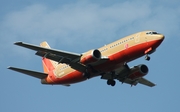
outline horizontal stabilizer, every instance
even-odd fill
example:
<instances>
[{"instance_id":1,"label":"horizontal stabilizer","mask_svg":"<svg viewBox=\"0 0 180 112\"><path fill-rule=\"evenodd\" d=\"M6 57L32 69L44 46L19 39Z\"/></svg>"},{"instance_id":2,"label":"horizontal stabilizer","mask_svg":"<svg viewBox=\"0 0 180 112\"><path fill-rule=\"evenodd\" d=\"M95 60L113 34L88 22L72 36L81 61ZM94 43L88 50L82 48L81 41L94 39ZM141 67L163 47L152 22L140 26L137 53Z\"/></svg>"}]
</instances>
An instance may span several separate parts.
<instances>
[{"instance_id":1,"label":"horizontal stabilizer","mask_svg":"<svg viewBox=\"0 0 180 112\"><path fill-rule=\"evenodd\" d=\"M34 71L24 69L13 67L8 67L8 69L10 69L14 71L22 73L36 78L43 79L47 77L48 75L48 74Z\"/></svg>"}]
</instances>

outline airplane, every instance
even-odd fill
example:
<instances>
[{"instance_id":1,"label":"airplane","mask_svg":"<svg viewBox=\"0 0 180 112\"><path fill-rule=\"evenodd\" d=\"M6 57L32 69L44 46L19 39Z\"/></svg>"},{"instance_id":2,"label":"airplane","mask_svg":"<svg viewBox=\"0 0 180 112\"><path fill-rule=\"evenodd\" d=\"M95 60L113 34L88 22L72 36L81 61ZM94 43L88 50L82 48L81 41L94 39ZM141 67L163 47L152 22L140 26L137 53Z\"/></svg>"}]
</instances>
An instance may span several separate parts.
<instances>
[{"instance_id":1,"label":"airplane","mask_svg":"<svg viewBox=\"0 0 180 112\"><path fill-rule=\"evenodd\" d=\"M38 46L22 42L16 42L13 44L23 47L36 51L36 55L42 57L42 61L44 72L40 72L14 67L8 67L8 69L18 72L40 79L42 84L70 86L72 84L87 80L97 76L101 76L101 79L107 80L107 84L111 86L115 86L117 80L123 83L130 84L131 86L135 86L139 83L151 87L155 86L154 83L144 78L144 76L148 74L149 69L145 64L141 64L134 66L130 68L127 63L143 56L145 56L145 60L149 61L150 57L149 55L155 52L157 47L161 44L165 37L163 34L158 33L155 31L143 31L125 37L114 42L104 46L98 49L93 49L81 54L64 51L63 50L51 49L46 41L43 42Z\"/></svg>"}]
</instances>

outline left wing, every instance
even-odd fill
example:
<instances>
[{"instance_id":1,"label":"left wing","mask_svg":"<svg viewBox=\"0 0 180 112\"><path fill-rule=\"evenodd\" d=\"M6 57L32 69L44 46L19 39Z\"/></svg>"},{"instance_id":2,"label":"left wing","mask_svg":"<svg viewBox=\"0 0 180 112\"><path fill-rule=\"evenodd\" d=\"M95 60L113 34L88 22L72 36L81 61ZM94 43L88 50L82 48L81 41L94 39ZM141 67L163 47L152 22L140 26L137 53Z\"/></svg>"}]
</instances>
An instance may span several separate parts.
<instances>
[{"instance_id":1,"label":"left wing","mask_svg":"<svg viewBox=\"0 0 180 112\"><path fill-rule=\"evenodd\" d=\"M60 50L52 49L38 46L30 44L29 44L22 42L16 42L15 45L21 46L29 49L37 51L36 55L50 59L55 61L59 63L65 63L71 66L72 68L77 70L81 72L85 72L87 67L84 65L80 63L79 62L80 59L82 55L80 54L68 52Z\"/></svg>"}]
</instances>

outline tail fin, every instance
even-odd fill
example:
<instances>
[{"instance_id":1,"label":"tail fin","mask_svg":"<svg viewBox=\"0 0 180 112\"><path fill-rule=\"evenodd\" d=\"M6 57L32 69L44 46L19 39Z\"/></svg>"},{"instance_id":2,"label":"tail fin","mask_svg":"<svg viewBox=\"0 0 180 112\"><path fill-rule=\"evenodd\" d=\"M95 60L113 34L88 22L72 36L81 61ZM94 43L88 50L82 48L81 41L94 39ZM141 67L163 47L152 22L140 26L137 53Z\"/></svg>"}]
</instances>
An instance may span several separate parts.
<instances>
[{"instance_id":1,"label":"tail fin","mask_svg":"<svg viewBox=\"0 0 180 112\"><path fill-rule=\"evenodd\" d=\"M55 70L55 68L57 64L57 62L51 60L43 57L42 61L43 65L44 72L47 73L50 71L52 71L54 68ZM45 41L41 43L40 44L41 47L50 48L50 47L46 41Z\"/></svg>"}]
</instances>

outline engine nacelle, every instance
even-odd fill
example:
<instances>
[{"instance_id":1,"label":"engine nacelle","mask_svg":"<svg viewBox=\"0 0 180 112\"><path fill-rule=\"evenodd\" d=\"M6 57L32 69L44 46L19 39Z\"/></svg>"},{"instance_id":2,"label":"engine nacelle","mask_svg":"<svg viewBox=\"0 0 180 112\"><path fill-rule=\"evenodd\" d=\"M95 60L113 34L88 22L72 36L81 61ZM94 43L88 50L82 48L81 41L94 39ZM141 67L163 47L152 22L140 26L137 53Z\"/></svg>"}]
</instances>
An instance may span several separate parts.
<instances>
[{"instance_id":1,"label":"engine nacelle","mask_svg":"<svg viewBox=\"0 0 180 112\"><path fill-rule=\"evenodd\" d=\"M95 49L96 50L91 50L83 54L83 55L80 60L81 63L86 64L92 63L98 61L100 58L101 60L101 52L99 50Z\"/></svg>"},{"instance_id":2,"label":"engine nacelle","mask_svg":"<svg viewBox=\"0 0 180 112\"><path fill-rule=\"evenodd\" d=\"M131 80L137 79L146 75L147 75L148 71L149 71L147 66L143 64L137 66L134 66L132 69L131 67L131 71L130 74L128 78L133 79Z\"/></svg>"}]
</instances>

